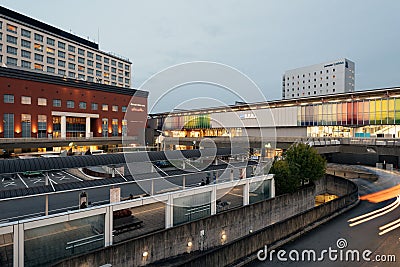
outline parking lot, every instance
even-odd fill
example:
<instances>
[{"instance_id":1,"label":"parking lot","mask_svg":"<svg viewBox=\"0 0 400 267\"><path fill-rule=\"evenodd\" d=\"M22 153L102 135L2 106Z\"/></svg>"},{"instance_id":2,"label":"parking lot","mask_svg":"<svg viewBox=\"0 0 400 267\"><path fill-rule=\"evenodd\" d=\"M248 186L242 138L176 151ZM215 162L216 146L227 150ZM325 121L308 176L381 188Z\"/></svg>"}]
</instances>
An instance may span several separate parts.
<instances>
[{"instance_id":1,"label":"parking lot","mask_svg":"<svg viewBox=\"0 0 400 267\"><path fill-rule=\"evenodd\" d=\"M0 175L0 190L5 190L21 188L26 188L45 185L45 174L39 172L37 173L30 173L32 174L24 173L8 174ZM53 171L48 173L49 183L55 184L75 182L83 180L64 171L60 170L61 171Z\"/></svg>"}]
</instances>

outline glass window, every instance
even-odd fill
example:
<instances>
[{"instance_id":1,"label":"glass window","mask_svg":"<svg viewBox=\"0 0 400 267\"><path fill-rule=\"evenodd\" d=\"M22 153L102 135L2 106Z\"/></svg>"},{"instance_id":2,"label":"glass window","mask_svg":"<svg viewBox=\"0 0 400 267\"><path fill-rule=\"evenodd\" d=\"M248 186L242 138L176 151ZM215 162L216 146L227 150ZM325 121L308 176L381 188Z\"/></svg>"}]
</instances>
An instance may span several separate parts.
<instances>
[{"instance_id":1,"label":"glass window","mask_svg":"<svg viewBox=\"0 0 400 267\"><path fill-rule=\"evenodd\" d=\"M31 97L27 96L22 96L21 99L21 104L26 104L30 105L31 103Z\"/></svg>"},{"instance_id":2,"label":"glass window","mask_svg":"<svg viewBox=\"0 0 400 267\"><path fill-rule=\"evenodd\" d=\"M55 40L51 38L47 37L47 44L53 46L55 45Z\"/></svg>"},{"instance_id":3,"label":"glass window","mask_svg":"<svg viewBox=\"0 0 400 267\"><path fill-rule=\"evenodd\" d=\"M62 60L58 60L58 66L63 67L65 67L66 62Z\"/></svg>"},{"instance_id":4,"label":"glass window","mask_svg":"<svg viewBox=\"0 0 400 267\"><path fill-rule=\"evenodd\" d=\"M94 77L90 76L88 76L87 79L87 81L92 82L94 81Z\"/></svg>"},{"instance_id":5,"label":"glass window","mask_svg":"<svg viewBox=\"0 0 400 267\"><path fill-rule=\"evenodd\" d=\"M28 38L31 38L31 32L30 31L25 29L21 29L21 35Z\"/></svg>"},{"instance_id":6,"label":"glass window","mask_svg":"<svg viewBox=\"0 0 400 267\"><path fill-rule=\"evenodd\" d=\"M122 106L121 109L122 112L126 112L127 111L127 107L126 106Z\"/></svg>"},{"instance_id":7,"label":"glass window","mask_svg":"<svg viewBox=\"0 0 400 267\"><path fill-rule=\"evenodd\" d=\"M10 113L4 113L3 120L4 134L4 138L14 138L14 114Z\"/></svg>"},{"instance_id":8,"label":"glass window","mask_svg":"<svg viewBox=\"0 0 400 267\"><path fill-rule=\"evenodd\" d=\"M112 108L113 113L114 112L118 112L118 105L113 105Z\"/></svg>"},{"instance_id":9,"label":"glass window","mask_svg":"<svg viewBox=\"0 0 400 267\"><path fill-rule=\"evenodd\" d=\"M112 136L118 136L118 119L112 119Z\"/></svg>"},{"instance_id":10,"label":"glass window","mask_svg":"<svg viewBox=\"0 0 400 267\"><path fill-rule=\"evenodd\" d=\"M91 103L91 109L94 110L98 110L98 104L96 103Z\"/></svg>"},{"instance_id":11,"label":"glass window","mask_svg":"<svg viewBox=\"0 0 400 267\"><path fill-rule=\"evenodd\" d=\"M85 64L85 59L81 57L78 57L78 63L83 64Z\"/></svg>"},{"instance_id":12,"label":"glass window","mask_svg":"<svg viewBox=\"0 0 400 267\"><path fill-rule=\"evenodd\" d=\"M116 75L112 74L111 77L112 80L115 81L116 81Z\"/></svg>"},{"instance_id":13,"label":"glass window","mask_svg":"<svg viewBox=\"0 0 400 267\"><path fill-rule=\"evenodd\" d=\"M72 70L75 70L75 64L73 63L68 63L68 68Z\"/></svg>"},{"instance_id":14,"label":"glass window","mask_svg":"<svg viewBox=\"0 0 400 267\"><path fill-rule=\"evenodd\" d=\"M87 104L85 103L87 102L80 102L79 104L79 108L82 109L86 109Z\"/></svg>"},{"instance_id":15,"label":"glass window","mask_svg":"<svg viewBox=\"0 0 400 267\"><path fill-rule=\"evenodd\" d=\"M103 118L102 121L102 135L103 137L107 137L108 135L108 120L107 118Z\"/></svg>"},{"instance_id":16,"label":"glass window","mask_svg":"<svg viewBox=\"0 0 400 267\"><path fill-rule=\"evenodd\" d=\"M116 68L114 67L112 67L111 70L112 73L116 73Z\"/></svg>"},{"instance_id":17,"label":"glass window","mask_svg":"<svg viewBox=\"0 0 400 267\"><path fill-rule=\"evenodd\" d=\"M125 83L129 84L130 83L130 79L126 78L125 79ZM303 88L304 90L304 87Z\"/></svg>"},{"instance_id":18,"label":"glass window","mask_svg":"<svg viewBox=\"0 0 400 267\"><path fill-rule=\"evenodd\" d=\"M122 62L118 62L118 66L119 68L123 68L123 63Z\"/></svg>"},{"instance_id":19,"label":"glass window","mask_svg":"<svg viewBox=\"0 0 400 267\"><path fill-rule=\"evenodd\" d=\"M47 47L46 50L47 54L49 54L54 55L55 53L55 49Z\"/></svg>"},{"instance_id":20,"label":"glass window","mask_svg":"<svg viewBox=\"0 0 400 267\"><path fill-rule=\"evenodd\" d=\"M61 100L59 99L53 99L53 107L61 107Z\"/></svg>"},{"instance_id":21,"label":"glass window","mask_svg":"<svg viewBox=\"0 0 400 267\"><path fill-rule=\"evenodd\" d=\"M102 73L101 71L97 70L96 71L96 76L101 77Z\"/></svg>"},{"instance_id":22,"label":"glass window","mask_svg":"<svg viewBox=\"0 0 400 267\"><path fill-rule=\"evenodd\" d=\"M102 57L101 55L96 54L96 60L101 61Z\"/></svg>"},{"instance_id":23,"label":"glass window","mask_svg":"<svg viewBox=\"0 0 400 267\"><path fill-rule=\"evenodd\" d=\"M7 41L8 43L17 44L17 37L11 36L12 35L7 35Z\"/></svg>"},{"instance_id":24,"label":"glass window","mask_svg":"<svg viewBox=\"0 0 400 267\"><path fill-rule=\"evenodd\" d=\"M109 58L104 57L104 63L109 64Z\"/></svg>"},{"instance_id":25,"label":"glass window","mask_svg":"<svg viewBox=\"0 0 400 267\"><path fill-rule=\"evenodd\" d=\"M17 48L11 46L7 46L7 53L14 55L17 55Z\"/></svg>"},{"instance_id":26,"label":"glass window","mask_svg":"<svg viewBox=\"0 0 400 267\"><path fill-rule=\"evenodd\" d=\"M85 75L81 74L78 74L78 79L81 80L85 80Z\"/></svg>"},{"instance_id":27,"label":"glass window","mask_svg":"<svg viewBox=\"0 0 400 267\"><path fill-rule=\"evenodd\" d=\"M21 57L30 59L31 57L31 52L25 50L21 50Z\"/></svg>"},{"instance_id":28,"label":"glass window","mask_svg":"<svg viewBox=\"0 0 400 267\"><path fill-rule=\"evenodd\" d=\"M45 98L38 98L38 106L47 106L47 99Z\"/></svg>"},{"instance_id":29,"label":"glass window","mask_svg":"<svg viewBox=\"0 0 400 267\"><path fill-rule=\"evenodd\" d=\"M107 104L103 104L102 107L102 111L108 111L108 105Z\"/></svg>"},{"instance_id":30,"label":"glass window","mask_svg":"<svg viewBox=\"0 0 400 267\"><path fill-rule=\"evenodd\" d=\"M125 66L125 70L128 70L129 72L130 66L126 64ZM303 76L304 78L304 73Z\"/></svg>"},{"instance_id":31,"label":"glass window","mask_svg":"<svg viewBox=\"0 0 400 267\"><path fill-rule=\"evenodd\" d=\"M67 103L67 108L74 108L74 101L70 100L68 100Z\"/></svg>"},{"instance_id":32,"label":"glass window","mask_svg":"<svg viewBox=\"0 0 400 267\"><path fill-rule=\"evenodd\" d=\"M68 72L68 77L73 78L75 78L76 74L73 72Z\"/></svg>"},{"instance_id":33,"label":"glass window","mask_svg":"<svg viewBox=\"0 0 400 267\"><path fill-rule=\"evenodd\" d=\"M93 66L93 61L91 60L87 60L87 65L89 66Z\"/></svg>"},{"instance_id":34,"label":"glass window","mask_svg":"<svg viewBox=\"0 0 400 267\"><path fill-rule=\"evenodd\" d=\"M112 66L116 66L116 61L115 60L111 60L111 64Z\"/></svg>"},{"instance_id":35,"label":"glass window","mask_svg":"<svg viewBox=\"0 0 400 267\"><path fill-rule=\"evenodd\" d=\"M27 48L31 48L31 42L23 39L21 39L21 46Z\"/></svg>"},{"instance_id":36,"label":"glass window","mask_svg":"<svg viewBox=\"0 0 400 267\"><path fill-rule=\"evenodd\" d=\"M47 130L47 116L45 115L38 115L38 138L46 138Z\"/></svg>"},{"instance_id":37,"label":"glass window","mask_svg":"<svg viewBox=\"0 0 400 267\"><path fill-rule=\"evenodd\" d=\"M35 63L34 65L34 69L36 70L40 70L43 71L43 65Z\"/></svg>"},{"instance_id":38,"label":"glass window","mask_svg":"<svg viewBox=\"0 0 400 267\"><path fill-rule=\"evenodd\" d=\"M41 42L43 42L43 36L39 34L35 33L34 36L34 40Z\"/></svg>"},{"instance_id":39,"label":"glass window","mask_svg":"<svg viewBox=\"0 0 400 267\"><path fill-rule=\"evenodd\" d=\"M109 71L109 66L108 65L104 65L104 69L105 71Z\"/></svg>"},{"instance_id":40,"label":"glass window","mask_svg":"<svg viewBox=\"0 0 400 267\"><path fill-rule=\"evenodd\" d=\"M105 78L109 78L109 73L104 72L104 76Z\"/></svg>"},{"instance_id":41,"label":"glass window","mask_svg":"<svg viewBox=\"0 0 400 267\"><path fill-rule=\"evenodd\" d=\"M65 52L61 51L58 51L58 57L63 58L65 58Z\"/></svg>"},{"instance_id":42,"label":"glass window","mask_svg":"<svg viewBox=\"0 0 400 267\"><path fill-rule=\"evenodd\" d=\"M68 46L68 51L73 52L75 52L75 46L69 45Z\"/></svg>"},{"instance_id":43,"label":"glass window","mask_svg":"<svg viewBox=\"0 0 400 267\"><path fill-rule=\"evenodd\" d=\"M31 62L30 62L23 60L21 62L21 67L30 69L31 67Z\"/></svg>"},{"instance_id":44,"label":"glass window","mask_svg":"<svg viewBox=\"0 0 400 267\"><path fill-rule=\"evenodd\" d=\"M37 51L43 52L43 45L35 43L34 45L34 49Z\"/></svg>"},{"instance_id":45,"label":"glass window","mask_svg":"<svg viewBox=\"0 0 400 267\"><path fill-rule=\"evenodd\" d=\"M102 64L98 62L96 62L96 68L101 69L102 68Z\"/></svg>"},{"instance_id":46,"label":"glass window","mask_svg":"<svg viewBox=\"0 0 400 267\"><path fill-rule=\"evenodd\" d=\"M93 74L94 70L92 68L88 68L87 71L88 74Z\"/></svg>"},{"instance_id":47,"label":"glass window","mask_svg":"<svg viewBox=\"0 0 400 267\"><path fill-rule=\"evenodd\" d=\"M85 55L85 51L83 49L79 48L78 49L78 54L81 55Z\"/></svg>"},{"instance_id":48,"label":"glass window","mask_svg":"<svg viewBox=\"0 0 400 267\"><path fill-rule=\"evenodd\" d=\"M12 66L17 66L17 58L9 57L7 57L7 61L6 64Z\"/></svg>"},{"instance_id":49,"label":"glass window","mask_svg":"<svg viewBox=\"0 0 400 267\"><path fill-rule=\"evenodd\" d=\"M58 48L63 49L65 49L65 45L66 45L64 42L58 41Z\"/></svg>"},{"instance_id":50,"label":"glass window","mask_svg":"<svg viewBox=\"0 0 400 267\"><path fill-rule=\"evenodd\" d=\"M123 136L127 136L127 120L122 120L122 134Z\"/></svg>"},{"instance_id":51,"label":"glass window","mask_svg":"<svg viewBox=\"0 0 400 267\"><path fill-rule=\"evenodd\" d=\"M125 76L129 76L128 77L130 76L130 72L129 71L125 71ZM305 83L305 81L302 82Z\"/></svg>"},{"instance_id":52,"label":"glass window","mask_svg":"<svg viewBox=\"0 0 400 267\"><path fill-rule=\"evenodd\" d=\"M55 73L55 68L53 67L48 66L47 68L47 72L51 73Z\"/></svg>"},{"instance_id":53,"label":"glass window","mask_svg":"<svg viewBox=\"0 0 400 267\"><path fill-rule=\"evenodd\" d=\"M59 75L65 76L65 72L66 74L65 70L59 69L58 72Z\"/></svg>"},{"instance_id":54,"label":"glass window","mask_svg":"<svg viewBox=\"0 0 400 267\"><path fill-rule=\"evenodd\" d=\"M34 55L34 59L37 61L43 62L43 55L42 55L35 53Z\"/></svg>"},{"instance_id":55,"label":"glass window","mask_svg":"<svg viewBox=\"0 0 400 267\"><path fill-rule=\"evenodd\" d=\"M84 72L85 71L85 67L80 65L78 67L78 71L80 72Z\"/></svg>"},{"instance_id":56,"label":"glass window","mask_svg":"<svg viewBox=\"0 0 400 267\"><path fill-rule=\"evenodd\" d=\"M21 114L21 118L22 132L22 137L25 138L30 138L31 136L31 115L29 114Z\"/></svg>"},{"instance_id":57,"label":"glass window","mask_svg":"<svg viewBox=\"0 0 400 267\"><path fill-rule=\"evenodd\" d=\"M49 57L47 57L47 63L50 64L54 65L55 63L55 58Z\"/></svg>"},{"instance_id":58,"label":"glass window","mask_svg":"<svg viewBox=\"0 0 400 267\"><path fill-rule=\"evenodd\" d=\"M71 54L68 54L68 59L71 61L75 61L75 55Z\"/></svg>"},{"instance_id":59,"label":"glass window","mask_svg":"<svg viewBox=\"0 0 400 267\"><path fill-rule=\"evenodd\" d=\"M87 51L87 57L89 58L93 58L93 53L89 51Z\"/></svg>"},{"instance_id":60,"label":"glass window","mask_svg":"<svg viewBox=\"0 0 400 267\"><path fill-rule=\"evenodd\" d=\"M17 31L17 27L13 25L9 24L7 24L7 31L10 32L15 33L16 35Z\"/></svg>"},{"instance_id":61,"label":"glass window","mask_svg":"<svg viewBox=\"0 0 400 267\"><path fill-rule=\"evenodd\" d=\"M4 99L3 97L4 103L14 103L14 95L10 94L4 94Z\"/></svg>"}]
</instances>

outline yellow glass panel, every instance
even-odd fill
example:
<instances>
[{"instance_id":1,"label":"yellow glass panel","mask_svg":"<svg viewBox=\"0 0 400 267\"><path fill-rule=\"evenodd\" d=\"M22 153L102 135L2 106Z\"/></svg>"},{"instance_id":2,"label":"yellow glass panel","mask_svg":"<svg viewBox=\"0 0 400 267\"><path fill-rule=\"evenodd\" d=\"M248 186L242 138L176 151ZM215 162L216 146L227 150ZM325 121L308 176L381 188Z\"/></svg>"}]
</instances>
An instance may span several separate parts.
<instances>
[{"instance_id":1,"label":"yellow glass panel","mask_svg":"<svg viewBox=\"0 0 400 267\"><path fill-rule=\"evenodd\" d=\"M381 99L377 99L376 102L376 107L375 111L376 115L376 124L381 124L382 116L382 101Z\"/></svg>"},{"instance_id":2,"label":"yellow glass panel","mask_svg":"<svg viewBox=\"0 0 400 267\"><path fill-rule=\"evenodd\" d=\"M382 109L381 107L382 115L382 124L387 124L388 112L388 101L387 99L383 99L382 102Z\"/></svg>"},{"instance_id":3,"label":"yellow glass panel","mask_svg":"<svg viewBox=\"0 0 400 267\"><path fill-rule=\"evenodd\" d=\"M369 108L370 114L369 112L370 116L370 122L371 124L375 124L376 115L375 112L376 108L375 110L375 100L370 100L370 104Z\"/></svg>"}]
</instances>

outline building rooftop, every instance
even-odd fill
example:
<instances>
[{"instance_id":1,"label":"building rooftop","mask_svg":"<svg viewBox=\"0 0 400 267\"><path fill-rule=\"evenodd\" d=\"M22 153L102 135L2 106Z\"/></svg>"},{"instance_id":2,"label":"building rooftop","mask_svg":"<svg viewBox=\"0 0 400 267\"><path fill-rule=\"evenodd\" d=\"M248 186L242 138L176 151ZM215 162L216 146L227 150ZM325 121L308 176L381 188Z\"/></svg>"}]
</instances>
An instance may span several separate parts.
<instances>
[{"instance_id":1,"label":"building rooftop","mask_svg":"<svg viewBox=\"0 0 400 267\"><path fill-rule=\"evenodd\" d=\"M133 96L143 97L147 98L149 93L149 92L136 89L113 86L99 83L96 83L68 78L56 75L50 75L40 71L28 71L20 69L4 67L0 67L0 77L11 78L31 81L36 82L41 82L45 83L84 89L94 90L112 93L115 93Z\"/></svg>"},{"instance_id":2,"label":"building rooftop","mask_svg":"<svg viewBox=\"0 0 400 267\"><path fill-rule=\"evenodd\" d=\"M164 112L152 114L149 114L150 117L155 118L159 117L172 116L191 115L204 114L233 111L240 111L263 108L274 108L281 107L298 106L308 104L316 104L328 102L351 101L361 99L375 99L395 96L400 98L400 87L390 87L388 88L373 89L362 91L356 91L344 93L338 93L329 95L317 96L312 96L305 98L298 98L279 100L266 101L250 103L242 103L233 105L214 107L195 109L185 112L179 111L181 112Z\"/></svg>"}]
</instances>

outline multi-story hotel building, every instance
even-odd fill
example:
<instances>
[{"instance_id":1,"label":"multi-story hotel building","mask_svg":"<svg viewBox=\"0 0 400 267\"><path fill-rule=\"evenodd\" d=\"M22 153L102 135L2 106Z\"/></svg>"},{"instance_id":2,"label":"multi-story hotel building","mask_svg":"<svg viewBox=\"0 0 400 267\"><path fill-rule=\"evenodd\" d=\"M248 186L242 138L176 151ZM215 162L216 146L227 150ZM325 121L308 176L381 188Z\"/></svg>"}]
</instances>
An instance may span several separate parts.
<instances>
[{"instance_id":1,"label":"multi-story hotel building","mask_svg":"<svg viewBox=\"0 0 400 267\"><path fill-rule=\"evenodd\" d=\"M329 95L337 93L342 93L353 92L355 87L355 82L354 78L355 74L354 69L355 63L345 58L344 58L333 61L294 69L286 71L282 79L282 99L291 99L308 97L313 96Z\"/></svg>"},{"instance_id":2,"label":"multi-story hotel building","mask_svg":"<svg viewBox=\"0 0 400 267\"><path fill-rule=\"evenodd\" d=\"M131 62L127 59L99 50L99 45L95 43L62 30L24 15L0 6L0 65L10 68L22 68L28 70L43 72L50 74L84 81L93 82L122 87L131 87Z\"/></svg>"}]
</instances>

